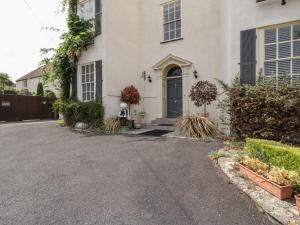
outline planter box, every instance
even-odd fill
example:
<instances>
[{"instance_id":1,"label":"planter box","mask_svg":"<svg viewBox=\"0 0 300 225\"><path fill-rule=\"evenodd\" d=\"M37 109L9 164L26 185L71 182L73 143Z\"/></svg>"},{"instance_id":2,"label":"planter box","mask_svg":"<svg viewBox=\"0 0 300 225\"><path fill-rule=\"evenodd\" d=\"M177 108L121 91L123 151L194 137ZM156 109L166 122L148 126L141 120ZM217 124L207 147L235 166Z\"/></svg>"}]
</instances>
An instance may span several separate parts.
<instances>
[{"instance_id":1,"label":"planter box","mask_svg":"<svg viewBox=\"0 0 300 225\"><path fill-rule=\"evenodd\" d=\"M259 186L264 189L278 198L282 200L288 199L292 197L293 189L294 191L294 186L281 186L270 181L269 181L264 177L260 175L248 168L241 164L240 165L240 173L243 177L247 178L255 183Z\"/></svg>"},{"instance_id":2,"label":"planter box","mask_svg":"<svg viewBox=\"0 0 300 225\"><path fill-rule=\"evenodd\" d=\"M300 216L300 194L299 194L295 196L296 201L296 205L298 209L299 213Z\"/></svg>"}]
</instances>

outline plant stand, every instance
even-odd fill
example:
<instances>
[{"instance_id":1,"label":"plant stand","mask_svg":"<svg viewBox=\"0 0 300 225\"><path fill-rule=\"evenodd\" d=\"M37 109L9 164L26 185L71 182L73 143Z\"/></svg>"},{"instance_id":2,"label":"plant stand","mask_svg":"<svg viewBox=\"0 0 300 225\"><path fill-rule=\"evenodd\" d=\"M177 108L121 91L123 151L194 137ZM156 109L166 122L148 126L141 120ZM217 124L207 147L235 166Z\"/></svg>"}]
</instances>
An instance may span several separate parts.
<instances>
[{"instance_id":1,"label":"plant stand","mask_svg":"<svg viewBox=\"0 0 300 225\"><path fill-rule=\"evenodd\" d=\"M120 119L119 117L120 123L120 130L121 132L125 132L129 130L128 125L128 120L125 118L121 117Z\"/></svg>"},{"instance_id":2,"label":"plant stand","mask_svg":"<svg viewBox=\"0 0 300 225\"><path fill-rule=\"evenodd\" d=\"M134 120L128 120L128 128L130 129L134 129L135 127L135 125Z\"/></svg>"}]
</instances>

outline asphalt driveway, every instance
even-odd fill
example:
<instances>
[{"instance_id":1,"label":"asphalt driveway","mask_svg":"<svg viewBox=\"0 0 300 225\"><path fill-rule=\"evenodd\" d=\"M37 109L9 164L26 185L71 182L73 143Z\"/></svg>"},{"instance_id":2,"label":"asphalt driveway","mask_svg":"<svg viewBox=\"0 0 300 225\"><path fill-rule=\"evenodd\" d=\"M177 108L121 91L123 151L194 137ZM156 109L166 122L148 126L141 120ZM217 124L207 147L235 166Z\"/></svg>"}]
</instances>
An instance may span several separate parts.
<instances>
[{"instance_id":1,"label":"asphalt driveway","mask_svg":"<svg viewBox=\"0 0 300 225\"><path fill-rule=\"evenodd\" d=\"M219 143L202 143L190 140L158 138L114 136L87 136L70 132L68 129L59 127L55 122L36 123L0 125L0 225L197 225L257 225L272 224L256 208L252 202L232 185L227 180L214 166L207 158L208 152L218 149Z\"/></svg>"}]
</instances>

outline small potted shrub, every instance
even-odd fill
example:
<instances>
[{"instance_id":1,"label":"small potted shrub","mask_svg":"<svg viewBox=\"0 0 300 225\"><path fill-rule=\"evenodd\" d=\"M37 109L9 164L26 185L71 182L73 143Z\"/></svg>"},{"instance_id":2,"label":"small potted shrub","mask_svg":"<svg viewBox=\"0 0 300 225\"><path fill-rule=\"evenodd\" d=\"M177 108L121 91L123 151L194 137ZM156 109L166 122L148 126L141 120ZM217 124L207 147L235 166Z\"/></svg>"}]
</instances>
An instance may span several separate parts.
<instances>
[{"instance_id":1,"label":"small potted shrub","mask_svg":"<svg viewBox=\"0 0 300 225\"><path fill-rule=\"evenodd\" d=\"M264 189L278 198L282 200L291 198L295 186L299 177L296 172L283 169L276 167L271 168L266 164L262 162L257 159L254 159L247 157L240 164L240 174L244 177L252 181Z\"/></svg>"},{"instance_id":2,"label":"small potted shrub","mask_svg":"<svg viewBox=\"0 0 300 225\"><path fill-rule=\"evenodd\" d=\"M216 85L211 83L208 81L200 81L193 85L191 90L190 91L190 96L189 94L190 99L194 102L195 106L199 107L204 106L204 116L207 116L208 118L208 114L206 109L207 105L209 105L214 101L216 100L217 96L217 89Z\"/></svg>"},{"instance_id":3,"label":"small potted shrub","mask_svg":"<svg viewBox=\"0 0 300 225\"><path fill-rule=\"evenodd\" d=\"M140 102L140 95L138 89L132 85L124 88L122 92L121 90L121 101L126 103L128 104L129 116L131 115L130 105L131 106L133 104L139 104ZM134 121L129 119L128 124L129 128L134 128Z\"/></svg>"},{"instance_id":4,"label":"small potted shrub","mask_svg":"<svg viewBox=\"0 0 300 225\"><path fill-rule=\"evenodd\" d=\"M213 122L208 119L208 114L206 110L206 106L211 104L212 102L216 100L217 96L217 86L207 81L198 81L192 88L189 95L190 99L194 102L195 106L199 107L204 106L204 113L188 114L178 119L177 128L179 132L188 137L190 137L205 140L209 140L218 136L218 130Z\"/></svg>"}]
</instances>

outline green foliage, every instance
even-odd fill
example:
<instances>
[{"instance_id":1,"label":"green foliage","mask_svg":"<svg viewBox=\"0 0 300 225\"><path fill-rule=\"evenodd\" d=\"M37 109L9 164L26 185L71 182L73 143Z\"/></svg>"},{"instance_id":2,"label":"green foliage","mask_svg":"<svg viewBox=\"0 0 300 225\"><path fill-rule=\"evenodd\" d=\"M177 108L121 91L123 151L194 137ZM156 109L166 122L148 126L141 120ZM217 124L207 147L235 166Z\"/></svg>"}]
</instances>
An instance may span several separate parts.
<instances>
[{"instance_id":1,"label":"green foliage","mask_svg":"<svg viewBox=\"0 0 300 225\"><path fill-rule=\"evenodd\" d=\"M21 95L30 96L34 95L27 89L22 89L19 93Z\"/></svg>"},{"instance_id":2,"label":"green foliage","mask_svg":"<svg viewBox=\"0 0 300 225\"><path fill-rule=\"evenodd\" d=\"M78 122L84 122L89 124L93 127L97 128L103 126L104 112L104 107L103 107L101 102L97 101L86 102L82 102L71 100L65 101L61 100L57 100L54 104L54 109L59 112L63 114L65 124L68 126L73 126Z\"/></svg>"},{"instance_id":3,"label":"green foliage","mask_svg":"<svg viewBox=\"0 0 300 225\"><path fill-rule=\"evenodd\" d=\"M225 91L225 98L220 105L222 109L226 112L229 117L229 122L227 121L231 129L231 133L239 139L243 139L248 137L253 138L267 139L281 141L292 141L300 127L300 94L299 89L283 82L280 83L275 87L269 83L259 79L259 82L254 86L240 84L239 78L237 76L230 87L222 82L219 83Z\"/></svg>"},{"instance_id":4,"label":"green foliage","mask_svg":"<svg viewBox=\"0 0 300 225\"><path fill-rule=\"evenodd\" d=\"M63 127L67 126L65 124L65 122L62 118L62 120L58 120L57 122L59 126Z\"/></svg>"},{"instance_id":5,"label":"green foliage","mask_svg":"<svg viewBox=\"0 0 300 225\"><path fill-rule=\"evenodd\" d=\"M10 86L8 87L14 86L14 84L11 80L9 75L6 73L1 73L0 71L0 89L2 94L4 94L5 90L5 86Z\"/></svg>"},{"instance_id":6,"label":"green foliage","mask_svg":"<svg viewBox=\"0 0 300 225\"><path fill-rule=\"evenodd\" d=\"M4 94L7 95L16 95L19 93L14 89L10 89L12 90L4 90Z\"/></svg>"},{"instance_id":7,"label":"green foliage","mask_svg":"<svg viewBox=\"0 0 300 225\"><path fill-rule=\"evenodd\" d=\"M45 57L42 62L42 66L46 68L44 72L50 80L58 80L59 82L62 94L62 99L66 100L70 99L70 85L72 81L73 76L76 71L77 63L82 51L87 48L88 45L93 42L95 35L93 28L93 21L86 21L80 18L77 14L77 6L78 0L63 0L63 7L68 9L68 16L67 21L68 27L68 31L62 35L62 41L59 46L59 48L54 51L54 56L50 58ZM49 52L45 49L42 49L41 52L46 54ZM49 49L52 51L54 49Z\"/></svg>"},{"instance_id":8,"label":"green foliage","mask_svg":"<svg viewBox=\"0 0 300 225\"><path fill-rule=\"evenodd\" d=\"M214 152L210 152L208 156L210 158L208 159L214 160L218 160L220 158L226 157L225 153L224 153L217 151L212 151Z\"/></svg>"},{"instance_id":9,"label":"green foliage","mask_svg":"<svg viewBox=\"0 0 300 225\"><path fill-rule=\"evenodd\" d=\"M257 159L269 165L270 165L286 169L287 170L296 171L300 176L300 148L295 147L288 145L283 144L278 142L259 139L246 139L247 152L249 157Z\"/></svg>"},{"instance_id":10,"label":"green foliage","mask_svg":"<svg viewBox=\"0 0 300 225\"><path fill-rule=\"evenodd\" d=\"M56 95L53 91L49 90L45 90L44 95L46 97L51 97L56 98Z\"/></svg>"},{"instance_id":11,"label":"green foliage","mask_svg":"<svg viewBox=\"0 0 300 225\"><path fill-rule=\"evenodd\" d=\"M245 143L240 141L232 140L230 142L229 140L229 145L233 146L234 148L242 150L244 147Z\"/></svg>"},{"instance_id":12,"label":"green foliage","mask_svg":"<svg viewBox=\"0 0 300 225\"><path fill-rule=\"evenodd\" d=\"M36 95L39 96L44 96L44 92L43 85L40 81L37 86L37 90Z\"/></svg>"}]
</instances>

